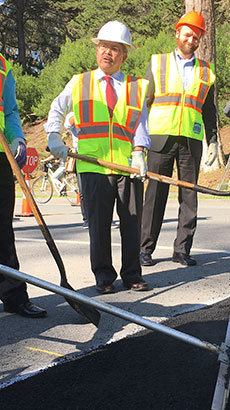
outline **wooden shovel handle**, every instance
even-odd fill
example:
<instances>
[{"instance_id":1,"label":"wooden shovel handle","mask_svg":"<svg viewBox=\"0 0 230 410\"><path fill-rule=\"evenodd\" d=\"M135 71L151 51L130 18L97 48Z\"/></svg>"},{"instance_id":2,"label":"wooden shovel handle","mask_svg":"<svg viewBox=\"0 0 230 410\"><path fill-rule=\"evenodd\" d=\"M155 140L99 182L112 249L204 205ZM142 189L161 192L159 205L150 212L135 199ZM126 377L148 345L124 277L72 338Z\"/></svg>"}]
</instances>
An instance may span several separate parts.
<instances>
[{"instance_id":1,"label":"wooden shovel handle","mask_svg":"<svg viewBox=\"0 0 230 410\"><path fill-rule=\"evenodd\" d=\"M221 191L198 185L188 182L176 179L166 176L147 171L147 176L149 179L153 179L163 183L169 184L194 190L201 193L206 194L217 196L230 196L230 191ZM130 174L135 174L139 175L141 170L123 165L117 164L107 161L101 160L103 159L94 158L82 155L76 153L68 152L68 156L84 161L95 164L100 165L107 168L124 172Z\"/></svg>"},{"instance_id":2,"label":"wooden shovel handle","mask_svg":"<svg viewBox=\"0 0 230 410\"><path fill-rule=\"evenodd\" d=\"M49 231L40 211L31 193L29 188L24 179L24 177L11 151L7 141L5 137L0 130L0 141L3 147L8 160L14 173L25 196L28 202L38 224L41 230L49 248L59 268L62 280L66 281L66 275L64 266L61 258L57 248Z\"/></svg>"}]
</instances>

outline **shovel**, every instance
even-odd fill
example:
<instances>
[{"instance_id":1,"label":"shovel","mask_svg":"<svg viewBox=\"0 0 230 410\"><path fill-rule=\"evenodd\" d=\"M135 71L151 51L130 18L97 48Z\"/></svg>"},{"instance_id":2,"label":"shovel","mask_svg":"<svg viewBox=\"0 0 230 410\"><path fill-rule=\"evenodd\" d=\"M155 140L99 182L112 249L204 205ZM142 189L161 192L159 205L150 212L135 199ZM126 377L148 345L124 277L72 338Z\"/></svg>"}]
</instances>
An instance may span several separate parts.
<instances>
[{"instance_id":1,"label":"shovel","mask_svg":"<svg viewBox=\"0 0 230 410\"><path fill-rule=\"evenodd\" d=\"M52 254L59 269L60 274L61 278L61 286L70 290L74 290L67 281L64 265L58 250L51 235L39 209L25 181L22 173L10 149L5 137L0 130L0 142L1 142L9 162L22 190L26 197L37 222L40 228L48 246ZM66 300L73 309L82 316L97 327L98 327L100 318L100 313L93 307L66 298Z\"/></svg>"},{"instance_id":2,"label":"shovel","mask_svg":"<svg viewBox=\"0 0 230 410\"><path fill-rule=\"evenodd\" d=\"M193 190L201 193L206 194L217 196L230 196L230 191L221 191L198 185L188 182L180 180L177 180L173 178L166 176L147 171L147 178L159 181L167 184L171 184L177 186ZM102 166L110 169L117 170L131 174L136 174L140 175L140 170L135 168L110 162L95 158L89 157L75 153L68 152L68 156L84 161Z\"/></svg>"}]
</instances>

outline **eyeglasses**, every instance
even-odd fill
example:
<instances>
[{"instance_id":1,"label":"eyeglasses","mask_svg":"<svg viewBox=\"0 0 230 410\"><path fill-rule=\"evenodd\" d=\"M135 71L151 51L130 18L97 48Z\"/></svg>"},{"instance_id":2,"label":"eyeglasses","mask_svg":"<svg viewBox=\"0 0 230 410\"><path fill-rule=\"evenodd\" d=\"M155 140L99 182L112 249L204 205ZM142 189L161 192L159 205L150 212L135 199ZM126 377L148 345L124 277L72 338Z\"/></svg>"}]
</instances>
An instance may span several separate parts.
<instances>
[{"instance_id":1,"label":"eyeglasses","mask_svg":"<svg viewBox=\"0 0 230 410\"><path fill-rule=\"evenodd\" d=\"M107 43L101 43L98 45L98 49L99 48L101 52L104 52L108 50L109 49L114 55L118 55L122 51L121 49L117 47L112 45L108 45Z\"/></svg>"}]
</instances>

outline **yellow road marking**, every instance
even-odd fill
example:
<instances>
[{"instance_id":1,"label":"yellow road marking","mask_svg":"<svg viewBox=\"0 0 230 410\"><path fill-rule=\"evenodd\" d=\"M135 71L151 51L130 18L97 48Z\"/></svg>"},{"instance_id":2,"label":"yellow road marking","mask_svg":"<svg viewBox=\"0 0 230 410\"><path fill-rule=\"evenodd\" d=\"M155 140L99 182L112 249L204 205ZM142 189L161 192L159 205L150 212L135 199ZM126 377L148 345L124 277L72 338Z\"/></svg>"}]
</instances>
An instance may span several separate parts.
<instances>
[{"instance_id":1,"label":"yellow road marking","mask_svg":"<svg viewBox=\"0 0 230 410\"><path fill-rule=\"evenodd\" d=\"M37 348L31 347L26 347L26 349L34 351L38 351L44 353L45 353L56 356L62 357L64 355L50 351L45 350Z\"/></svg>"}]
</instances>

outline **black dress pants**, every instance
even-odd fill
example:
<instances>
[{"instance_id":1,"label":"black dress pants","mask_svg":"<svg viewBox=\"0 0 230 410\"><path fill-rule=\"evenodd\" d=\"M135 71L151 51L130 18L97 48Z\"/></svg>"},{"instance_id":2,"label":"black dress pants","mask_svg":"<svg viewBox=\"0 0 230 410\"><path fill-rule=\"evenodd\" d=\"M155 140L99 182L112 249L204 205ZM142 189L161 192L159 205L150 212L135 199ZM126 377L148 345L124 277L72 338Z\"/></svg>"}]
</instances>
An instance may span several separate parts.
<instances>
[{"instance_id":1,"label":"black dress pants","mask_svg":"<svg viewBox=\"0 0 230 410\"><path fill-rule=\"evenodd\" d=\"M76 174L77 180L80 196L80 204L82 216L83 221L86 222L87 222L87 218L84 204L84 200L82 192L82 185L81 178L81 174L78 173Z\"/></svg>"},{"instance_id":2,"label":"black dress pants","mask_svg":"<svg viewBox=\"0 0 230 410\"><path fill-rule=\"evenodd\" d=\"M161 152L148 151L148 170L152 172L171 177L173 172L174 161L176 161L178 175L178 179L196 184L198 179L200 163L200 157L195 157L191 155L187 142L187 138L170 136ZM162 225L170 185L152 180L149 180L145 195L142 219L141 244L141 253L152 254L156 246ZM195 191L179 187L178 199L179 207L177 231L177 235L174 244L174 251L189 255L192 245L193 239L197 224L197 194Z\"/></svg>"},{"instance_id":3,"label":"black dress pants","mask_svg":"<svg viewBox=\"0 0 230 410\"><path fill-rule=\"evenodd\" d=\"M12 224L15 199L15 190L12 172L10 165L5 154L1 152L0 155L0 263L15 269L19 270L19 262L16 253L14 235ZM13 278L0 274L0 299L4 302L8 302L14 304L20 304L26 302L28 299L25 283Z\"/></svg>"},{"instance_id":4,"label":"black dress pants","mask_svg":"<svg viewBox=\"0 0 230 410\"><path fill-rule=\"evenodd\" d=\"M90 253L91 267L96 279L96 282L111 283L116 279L117 273L112 264L111 237L111 226L113 215L114 206L116 200L117 211L120 221L120 225L121 243L122 247L121 252L121 264L120 275L123 280L133 283L141 276L141 268L139 259L141 218L143 197L143 185L138 179L132 179L128 176L116 175L107 175L96 173L82 173L81 176L83 195L89 227L90 243Z\"/></svg>"}]
</instances>

